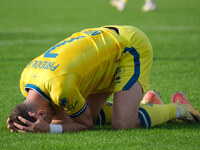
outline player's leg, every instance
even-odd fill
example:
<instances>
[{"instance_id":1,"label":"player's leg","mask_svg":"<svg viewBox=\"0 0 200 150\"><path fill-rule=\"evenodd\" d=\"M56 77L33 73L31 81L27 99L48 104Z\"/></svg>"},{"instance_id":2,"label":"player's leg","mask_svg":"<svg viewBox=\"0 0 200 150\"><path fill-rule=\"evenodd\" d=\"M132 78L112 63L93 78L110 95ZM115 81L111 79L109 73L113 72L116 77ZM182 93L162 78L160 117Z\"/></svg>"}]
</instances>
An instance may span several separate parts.
<instances>
[{"instance_id":1,"label":"player's leg","mask_svg":"<svg viewBox=\"0 0 200 150\"><path fill-rule=\"evenodd\" d=\"M126 7L128 0L111 0L110 2L112 6L116 7L118 9L116 10L123 11Z\"/></svg>"},{"instance_id":2,"label":"player's leg","mask_svg":"<svg viewBox=\"0 0 200 150\"><path fill-rule=\"evenodd\" d=\"M197 109L194 109L190 103L188 101L184 93L179 92L175 93L172 97L171 104L163 104L158 93L159 92L153 91L151 90L146 93L143 99L143 103L140 106L138 116L139 114L140 121L143 127L153 127L167 122L175 119L178 118L184 121L189 122L200 122L200 114ZM98 122L97 124L109 124L111 123L112 113L112 103L104 103L103 107L99 115ZM179 116L177 112L179 112ZM145 104L147 105L142 105Z\"/></svg>"},{"instance_id":3,"label":"player's leg","mask_svg":"<svg viewBox=\"0 0 200 150\"><path fill-rule=\"evenodd\" d=\"M156 104L141 104L139 110L139 117L143 128L148 127L154 127L154 126L162 124L174 119L176 119L177 115L177 113L176 106L173 104L162 104L164 105Z\"/></svg>"},{"instance_id":4,"label":"player's leg","mask_svg":"<svg viewBox=\"0 0 200 150\"><path fill-rule=\"evenodd\" d=\"M127 91L124 91L115 93L114 98L113 109L112 120L112 124L113 128L118 129L136 128L141 127L151 127L162 124L177 117L177 112L176 107L174 104L160 105L156 104L144 105L140 105L140 101L142 98L142 89L139 82L137 81L131 89Z\"/></svg>"},{"instance_id":5,"label":"player's leg","mask_svg":"<svg viewBox=\"0 0 200 150\"><path fill-rule=\"evenodd\" d=\"M161 124L166 122L176 117L176 114L172 113L173 112L174 112L173 106L167 105L163 105L164 104L161 99L160 94L159 92L154 90L149 90L144 96L141 102L141 104L149 104L147 105L140 105L140 108L139 113L140 119L143 125L143 127L153 127L153 126ZM162 105L164 106L160 107L154 104L157 104ZM150 118L148 114L150 114L151 117ZM170 110L170 109L172 109L171 113ZM147 111L148 112L143 112L143 111ZM153 117L156 116L157 114L157 117ZM168 113L169 110L170 113Z\"/></svg>"},{"instance_id":6,"label":"player's leg","mask_svg":"<svg viewBox=\"0 0 200 150\"><path fill-rule=\"evenodd\" d=\"M138 116L139 107L143 94L142 88L139 82L138 81L128 90L122 91L114 93L113 109L112 120L112 127L115 129L125 129L136 128L141 127L140 120Z\"/></svg>"},{"instance_id":7,"label":"player's leg","mask_svg":"<svg viewBox=\"0 0 200 150\"><path fill-rule=\"evenodd\" d=\"M111 124L112 114L112 110L113 104L112 102L108 102L106 101L103 106L97 119L97 120L96 124L99 125ZM160 96L158 91L152 90L151 90L147 92L146 93L143 98L141 102L141 104L163 104L163 103Z\"/></svg>"},{"instance_id":8,"label":"player's leg","mask_svg":"<svg viewBox=\"0 0 200 150\"><path fill-rule=\"evenodd\" d=\"M157 7L154 1L155 0L145 0L145 3L142 8L142 11L146 12L151 11L153 11L157 9Z\"/></svg>"},{"instance_id":9,"label":"player's leg","mask_svg":"<svg viewBox=\"0 0 200 150\"><path fill-rule=\"evenodd\" d=\"M145 101L145 104L140 104L138 115L141 123L142 127L155 127L153 126L159 125L176 118L177 116L177 110L175 105L173 104L162 104L162 106L160 100L158 103L158 99L159 97L153 92L147 92L148 95L145 95L147 99L149 95L151 99L150 103L146 103L149 101ZM97 124L102 125L111 123L112 113L112 103L108 103L107 105L106 102L103 106L103 107L100 112L99 116L97 120ZM128 112L127 117L129 114ZM154 101L155 103L155 104L153 103Z\"/></svg>"},{"instance_id":10,"label":"player's leg","mask_svg":"<svg viewBox=\"0 0 200 150\"><path fill-rule=\"evenodd\" d=\"M101 109L96 122L96 125L107 125L109 124L110 126L111 122L112 116L112 111L113 103L111 102L106 101L103 105L102 109Z\"/></svg>"},{"instance_id":11,"label":"player's leg","mask_svg":"<svg viewBox=\"0 0 200 150\"><path fill-rule=\"evenodd\" d=\"M99 125L111 124L112 114L112 110L113 104L112 102L108 102L106 101L103 106L97 119L97 120L96 124ZM160 96L158 91L152 90L151 90L147 92L146 93L143 98L141 102L141 104L163 104L163 103Z\"/></svg>"},{"instance_id":12,"label":"player's leg","mask_svg":"<svg viewBox=\"0 0 200 150\"><path fill-rule=\"evenodd\" d=\"M88 105L90 109L92 116L93 122L96 123L97 118L99 115L101 109L106 101L110 96L112 93L113 92L109 92L105 93L101 93L93 94L89 95L86 99L88 103Z\"/></svg>"},{"instance_id":13,"label":"player's leg","mask_svg":"<svg viewBox=\"0 0 200 150\"><path fill-rule=\"evenodd\" d=\"M143 32L135 27L126 26L124 27L118 27L121 36L125 38L129 42L123 52L114 79L114 89L115 93L114 94L113 107L112 124L113 128L117 129L136 128L141 126L139 117L138 116L139 106L143 96L143 91L148 90L149 86L149 76L152 64L152 57L153 57L151 44L149 40ZM132 33L131 35L130 37L130 33Z\"/></svg>"},{"instance_id":14,"label":"player's leg","mask_svg":"<svg viewBox=\"0 0 200 150\"><path fill-rule=\"evenodd\" d=\"M186 97L184 93L180 92L176 92L178 93L173 94L172 99L170 104L159 105L157 104L149 104L145 105L141 104L140 107L139 112L139 116L143 127L151 127L162 124L168 121L176 119L180 119L187 122L193 123L200 122L200 114L189 102Z\"/></svg>"}]
</instances>

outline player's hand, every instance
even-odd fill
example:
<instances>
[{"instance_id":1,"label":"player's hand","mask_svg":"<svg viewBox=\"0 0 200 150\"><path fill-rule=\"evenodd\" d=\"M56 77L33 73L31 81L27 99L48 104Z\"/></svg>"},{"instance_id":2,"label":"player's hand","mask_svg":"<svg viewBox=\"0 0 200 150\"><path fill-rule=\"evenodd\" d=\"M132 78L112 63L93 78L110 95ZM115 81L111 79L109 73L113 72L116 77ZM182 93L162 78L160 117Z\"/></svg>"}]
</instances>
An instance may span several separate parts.
<instances>
[{"instance_id":1,"label":"player's hand","mask_svg":"<svg viewBox=\"0 0 200 150\"><path fill-rule=\"evenodd\" d=\"M14 123L14 124L19 130L17 131L22 132L35 132L33 133L38 132L48 132L50 131L50 127L48 123L40 116L35 113L33 113L29 112L29 114L30 116L35 118L36 120L35 122L31 122L20 116L18 116L18 119L22 122L27 125L27 127L25 126L19 125L21 124Z\"/></svg>"},{"instance_id":2,"label":"player's hand","mask_svg":"<svg viewBox=\"0 0 200 150\"><path fill-rule=\"evenodd\" d=\"M14 131L11 127L10 123L9 125L10 118L8 118L7 121L7 125L8 131L9 129L12 133Z\"/></svg>"}]
</instances>

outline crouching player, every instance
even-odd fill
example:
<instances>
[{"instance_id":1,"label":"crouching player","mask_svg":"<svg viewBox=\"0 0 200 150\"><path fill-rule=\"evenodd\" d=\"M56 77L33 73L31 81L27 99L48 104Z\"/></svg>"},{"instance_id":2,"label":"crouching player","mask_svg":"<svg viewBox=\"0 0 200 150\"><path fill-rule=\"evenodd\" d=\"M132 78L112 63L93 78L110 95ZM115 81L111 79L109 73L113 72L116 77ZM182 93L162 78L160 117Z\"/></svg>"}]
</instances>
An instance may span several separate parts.
<instances>
[{"instance_id":1,"label":"crouching player","mask_svg":"<svg viewBox=\"0 0 200 150\"><path fill-rule=\"evenodd\" d=\"M172 119L176 116L185 117L185 112L185 105L173 104L159 106L139 105L144 94L149 88L149 77L152 64L153 56L151 43L145 34L140 30L131 26L120 26L114 25L95 28L91 28L75 33L49 49L41 55L30 62L26 67L22 73L20 81L20 88L23 95L26 99L14 109L8 119L8 129L12 131L17 130L23 132L49 132L54 133L71 132L92 129L97 120L101 109L110 95L114 94L111 123L112 127L117 130L122 129L128 129L153 126ZM153 120L158 119L157 123Z\"/></svg>"}]
</instances>

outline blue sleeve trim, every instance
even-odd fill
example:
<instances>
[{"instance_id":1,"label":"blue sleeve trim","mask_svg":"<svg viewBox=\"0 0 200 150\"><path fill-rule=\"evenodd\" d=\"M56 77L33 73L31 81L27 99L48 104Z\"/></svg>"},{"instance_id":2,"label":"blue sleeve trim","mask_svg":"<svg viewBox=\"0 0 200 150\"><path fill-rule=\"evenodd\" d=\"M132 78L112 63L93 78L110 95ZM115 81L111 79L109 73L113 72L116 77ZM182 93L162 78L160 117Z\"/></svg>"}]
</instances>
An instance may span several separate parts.
<instances>
[{"instance_id":1,"label":"blue sleeve trim","mask_svg":"<svg viewBox=\"0 0 200 150\"><path fill-rule=\"evenodd\" d=\"M87 101L85 99L85 104L81 110L74 114L70 115L71 118L74 118L79 116L80 115L86 110L87 106Z\"/></svg>"},{"instance_id":2,"label":"blue sleeve trim","mask_svg":"<svg viewBox=\"0 0 200 150\"><path fill-rule=\"evenodd\" d=\"M141 123L143 127L143 128L147 128L145 127L150 128L151 126L151 120L149 115L146 111L145 109L141 108L139 108L139 112L138 116L139 116Z\"/></svg>"},{"instance_id":3,"label":"blue sleeve trim","mask_svg":"<svg viewBox=\"0 0 200 150\"><path fill-rule=\"evenodd\" d=\"M36 91L43 97L50 102L51 102L51 100L40 88L35 85L31 84L26 84L25 89L28 93L28 89L34 89Z\"/></svg>"},{"instance_id":4,"label":"blue sleeve trim","mask_svg":"<svg viewBox=\"0 0 200 150\"><path fill-rule=\"evenodd\" d=\"M138 80L140 73L140 62L139 58L140 56L136 49L132 47L130 48L125 48L124 52L123 53L129 52L132 56L133 54L134 60L134 73L133 75L127 83L123 88L123 90L128 90L134 85L137 80L138 82Z\"/></svg>"}]
</instances>

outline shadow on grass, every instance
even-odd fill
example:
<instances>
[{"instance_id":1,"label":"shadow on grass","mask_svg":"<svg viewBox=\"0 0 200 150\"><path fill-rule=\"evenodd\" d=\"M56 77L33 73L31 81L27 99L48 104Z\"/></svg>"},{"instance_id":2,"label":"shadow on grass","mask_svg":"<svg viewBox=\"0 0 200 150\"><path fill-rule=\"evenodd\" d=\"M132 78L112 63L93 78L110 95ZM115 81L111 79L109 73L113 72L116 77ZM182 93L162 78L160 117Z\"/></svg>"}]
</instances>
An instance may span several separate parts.
<instances>
[{"instance_id":1,"label":"shadow on grass","mask_svg":"<svg viewBox=\"0 0 200 150\"><path fill-rule=\"evenodd\" d=\"M188 123L181 121L177 121L179 122L168 122L164 124L160 125L150 128L145 128L146 129L150 130L159 129L175 130L182 129L195 129L199 130L200 128L200 123ZM99 130L114 131L111 126L112 125L103 125L105 126L99 125L95 125L94 130L98 131ZM144 128L141 128L142 131ZM134 130L132 129L127 129L130 130Z\"/></svg>"},{"instance_id":2,"label":"shadow on grass","mask_svg":"<svg viewBox=\"0 0 200 150\"><path fill-rule=\"evenodd\" d=\"M200 123L189 123L181 121L177 121L179 122L169 122L165 124L158 126L152 128L165 129L173 130L182 129L198 129L199 131L200 127Z\"/></svg>"}]
</instances>

